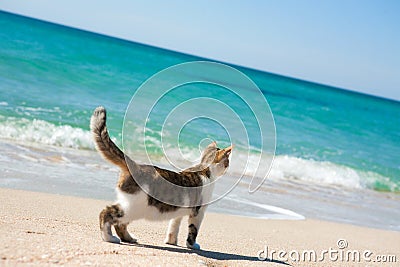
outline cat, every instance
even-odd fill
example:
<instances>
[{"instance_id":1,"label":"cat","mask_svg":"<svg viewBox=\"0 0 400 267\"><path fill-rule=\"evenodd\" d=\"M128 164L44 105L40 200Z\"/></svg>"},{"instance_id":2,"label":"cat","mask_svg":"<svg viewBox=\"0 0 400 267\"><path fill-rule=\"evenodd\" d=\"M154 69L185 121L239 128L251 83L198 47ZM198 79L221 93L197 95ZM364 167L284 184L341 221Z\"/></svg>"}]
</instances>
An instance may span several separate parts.
<instances>
[{"instance_id":1,"label":"cat","mask_svg":"<svg viewBox=\"0 0 400 267\"><path fill-rule=\"evenodd\" d=\"M103 157L120 168L119 180L116 188L117 196L116 203L103 209L99 216L101 234L103 241L117 243L121 242L136 243L137 239L131 236L127 230L128 224L134 220L140 219L155 220L170 220L166 237L164 242L173 245L177 245L177 238L182 217L188 216L188 234L186 242L186 246L191 249L201 249L196 240L198 233L207 205L201 204L194 206L185 205L187 207L163 203L145 192L161 192L168 195L176 203L187 203L187 199L191 203L206 203L212 192L203 192L203 185L210 184L225 173L229 166L229 157L234 146L232 145L224 149L219 149L214 141L206 147L202 155L200 164L184 170L179 173L154 166L139 164L134 161L124 154L110 138L106 125L106 111L104 107L98 107L94 111L90 122L90 126L96 148ZM192 195L186 194L179 190L164 190L159 182L162 178L174 184L186 187L199 188L199 191L190 191ZM111 228L113 226L118 237L113 236ZM192 202L197 199L201 202ZM137 182L139 178L141 187Z\"/></svg>"}]
</instances>

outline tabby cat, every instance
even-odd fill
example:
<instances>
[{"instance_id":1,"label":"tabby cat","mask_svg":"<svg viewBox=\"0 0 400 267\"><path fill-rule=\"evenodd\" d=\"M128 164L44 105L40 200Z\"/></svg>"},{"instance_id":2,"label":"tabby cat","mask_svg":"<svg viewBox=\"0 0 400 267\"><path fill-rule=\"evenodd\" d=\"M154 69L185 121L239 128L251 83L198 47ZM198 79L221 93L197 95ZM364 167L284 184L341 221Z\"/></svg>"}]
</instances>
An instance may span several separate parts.
<instances>
[{"instance_id":1,"label":"tabby cat","mask_svg":"<svg viewBox=\"0 0 400 267\"><path fill-rule=\"evenodd\" d=\"M137 219L158 220L170 220L165 243L173 245L177 245L177 238L181 221L183 216L188 216L188 236L186 242L188 248L197 249L201 247L195 242L205 210L207 201L211 195L210 191L204 193L203 185L210 184L211 191L214 180L225 173L229 165L229 159L233 146L222 149L218 148L216 142L212 143L203 151L200 164L180 172L179 173L154 166L138 164L132 160L117 147L110 138L106 126L106 110L102 107L97 107L91 118L90 126L97 150L106 159L120 168L119 180L116 188L117 196L116 203L103 209L99 215L101 235L104 241L117 243L122 242L134 243L138 241L128 233L127 227L130 222ZM173 184L188 188L198 188L198 191L185 191L163 188L160 179L164 179ZM153 197L152 192L160 192L170 198L173 203L181 203L182 205L167 204ZM113 226L119 238L113 236L111 228ZM195 206L187 203L201 203ZM141 181L139 186L136 181Z\"/></svg>"}]
</instances>

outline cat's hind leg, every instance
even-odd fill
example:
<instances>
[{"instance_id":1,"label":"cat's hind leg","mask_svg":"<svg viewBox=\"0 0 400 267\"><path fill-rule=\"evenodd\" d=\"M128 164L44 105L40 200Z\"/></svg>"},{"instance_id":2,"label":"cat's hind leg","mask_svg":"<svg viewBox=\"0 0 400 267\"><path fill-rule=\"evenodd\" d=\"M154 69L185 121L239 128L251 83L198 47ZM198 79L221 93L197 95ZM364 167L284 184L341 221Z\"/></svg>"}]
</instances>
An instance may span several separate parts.
<instances>
[{"instance_id":1,"label":"cat's hind leg","mask_svg":"<svg viewBox=\"0 0 400 267\"><path fill-rule=\"evenodd\" d=\"M114 225L118 224L120 219L124 216L124 212L119 204L113 204L115 205L108 206L102 210L99 216L101 235L103 240L107 242L118 243L121 241L116 237L112 235L111 226Z\"/></svg>"},{"instance_id":2,"label":"cat's hind leg","mask_svg":"<svg viewBox=\"0 0 400 267\"><path fill-rule=\"evenodd\" d=\"M168 228L167 235L164 241L166 244L177 245L177 241L179 230L180 225L182 218L183 217L179 217L170 220Z\"/></svg>"},{"instance_id":3,"label":"cat's hind leg","mask_svg":"<svg viewBox=\"0 0 400 267\"><path fill-rule=\"evenodd\" d=\"M137 239L132 237L129 233L127 229L127 225L129 224L115 224L114 227L118 236L119 236L122 242L131 243L136 243L137 241Z\"/></svg>"},{"instance_id":4,"label":"cat's hind leg","mask_svg":"<svg viewBox=\"0 0 400 267\"><path fill-rule=\"evenodd\" d=\"M196 240L200 226L204 216L205 208L206 207L202 207L198 210L194 209L192 213L190 214L188 222L189 226L188 227L188 235L186 243L186 245L188 248L200 250L200 246L196 241Z\"/></svg>"}]
</instances>

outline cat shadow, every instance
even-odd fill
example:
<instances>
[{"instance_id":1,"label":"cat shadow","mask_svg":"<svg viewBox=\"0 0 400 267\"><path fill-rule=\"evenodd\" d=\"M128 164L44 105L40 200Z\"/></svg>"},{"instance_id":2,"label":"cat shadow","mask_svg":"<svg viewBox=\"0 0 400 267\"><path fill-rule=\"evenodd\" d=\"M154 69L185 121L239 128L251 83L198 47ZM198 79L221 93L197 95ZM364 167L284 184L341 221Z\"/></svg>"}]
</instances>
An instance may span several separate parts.
<instances>
[{"instance_id":1,"label":"cat shadow","mask_svg":"<svg viewBox=\"0 0 400 267\"><path fill-rule=\"evenodd\" d=\"M257 257L235 254L214 251L204 250L203 249L199 250L192 250L185 247L179 246L161 246L145 244L133 243L135 244L127 243L120 243L120 245L133 246L154 249L162 250L172 252L191 254L196 254L210 259L219 260L230 260L247 261L251 261L262 262ZM291 266L291 265L285 262L273 259L266 258L265 262L271 262Z\"/></svg>"}]
</instances>

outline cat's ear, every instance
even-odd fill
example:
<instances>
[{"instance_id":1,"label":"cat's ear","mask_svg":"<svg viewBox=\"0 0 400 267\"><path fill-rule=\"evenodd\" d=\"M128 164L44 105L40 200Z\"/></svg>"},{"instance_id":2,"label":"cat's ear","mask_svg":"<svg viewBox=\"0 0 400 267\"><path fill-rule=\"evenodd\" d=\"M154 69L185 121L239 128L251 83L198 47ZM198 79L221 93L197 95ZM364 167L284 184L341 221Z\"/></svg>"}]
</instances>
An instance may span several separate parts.
<instances>
[{"instance_id":1,"label":"cat's ear","mask_svg":"<svg viewBox=\"0 0 400 267\"><path fill-rule=\"evenodd\" d=\"M214 141L207 146L211 148L216 148L217 146L217 145L216 141Z\"/></svg>"},{"instance_id":2,"label":"cat's ear","mask_svg":"<svg viewBox=\"0 0 400 267\"><path fill-rule=\"evenodd\" d=\"M202 154L201 163L208 165L210 165L214 160L216 156L217 150L217 143L214 141L206 147Z\"/></svg>"},{"instance_id":3,"label":"cat's ear","mask_svg":"<svg viewBox=\"0 0 400 267\"><path fill-rule=\"evenodd\" d=\"M224 149L224 154L229 157L229 156L231 153L234 146L233 143L232 145Z\"/></svg>"}]
</instances>

